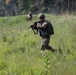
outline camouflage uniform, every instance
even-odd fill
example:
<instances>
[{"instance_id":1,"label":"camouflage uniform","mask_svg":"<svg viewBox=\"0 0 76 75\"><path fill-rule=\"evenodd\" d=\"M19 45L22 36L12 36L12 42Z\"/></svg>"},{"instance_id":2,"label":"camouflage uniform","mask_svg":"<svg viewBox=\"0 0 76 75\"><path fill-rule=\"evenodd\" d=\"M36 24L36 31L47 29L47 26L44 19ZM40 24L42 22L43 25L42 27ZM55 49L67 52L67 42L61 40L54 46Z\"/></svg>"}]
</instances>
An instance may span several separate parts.
<instances>
[{"instance_id":1,"label":"camouflage uniform","mask_svg":"<svg viewBox=\"0 0 76 75\"><path fill-rule=\"evenodd\" d=\"M50 36L48 32L48 24L52 24L51 23L45 20L43 22L39 22L37 25L37 27L39 30L40 35L42 38L42 45L41 50L45 50L46 49L50 50L54 52L54 50L49 44L50 40ZM44 18L45 18L44 14L43 16L40 16Z\"/></svg>"}]
</instances>

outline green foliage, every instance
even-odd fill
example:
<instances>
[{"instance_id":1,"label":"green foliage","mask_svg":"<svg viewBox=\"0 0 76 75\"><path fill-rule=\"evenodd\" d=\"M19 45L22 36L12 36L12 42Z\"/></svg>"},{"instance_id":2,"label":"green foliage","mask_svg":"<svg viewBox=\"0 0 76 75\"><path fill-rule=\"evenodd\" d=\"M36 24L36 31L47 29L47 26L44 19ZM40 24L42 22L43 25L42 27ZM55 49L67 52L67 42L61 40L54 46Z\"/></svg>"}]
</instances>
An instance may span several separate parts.
<instances>
[{"instance_id":1,"label":"green foliage","mask_svg":"<svg viewBox=\"0 0 76 75\"><path fill-rule=\"evenodd\" d=\"M27 21L26 18L27 17L26 15L13 17L6 17L0 18L0 75L76 75L76 41L75 43L76 39L76 16L72 15L68 15L68 14L58 16L56 15L46 14L46 19L52 22L54 29L55 33L51 38L50 43L53 47L57 49L57 52L53 53L53 52L47 50L46 52L41 52L40 49L41 44L41 39L38 35L34 35L33 31L30 28L28 31L28 27L36 21L38 20L37 15L35 15L32 21Z\"/></svg>"},{"instance_id":2,"label":"green foliage","mask_svg":"<svg viewBox=\"0 0 76 75\"><path fill-rule=\"evenodd\" d=\"M59 14L64 13L68 11L68 13L75 13L76 11L76 0L27 0L29 1L25 0L0 0L0 14L1 18L3 16L12 16L25 14L29 12L30 11L31 11L36 14L38 13L45 12L43 13L48 13Z\"/></svg>"}]
</instances>

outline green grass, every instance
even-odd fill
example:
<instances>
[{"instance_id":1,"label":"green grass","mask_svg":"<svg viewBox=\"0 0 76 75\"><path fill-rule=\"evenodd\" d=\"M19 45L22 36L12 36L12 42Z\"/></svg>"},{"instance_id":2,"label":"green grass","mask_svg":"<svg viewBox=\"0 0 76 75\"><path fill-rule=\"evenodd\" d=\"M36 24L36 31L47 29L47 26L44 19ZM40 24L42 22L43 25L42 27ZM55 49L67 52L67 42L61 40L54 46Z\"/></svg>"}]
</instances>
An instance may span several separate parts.
<instances>
[{"instance_id":1,"label":"green grass","mask_svg":"<svg viewBox=\"0 0 76 75\"><path fill-rule=\"evenodd\" d=\"M53 48L57 49L57 52L55 53L48 51L43 55L42 55L40 50L41 44L41 40L40 36L36 35L34 35L32 30L30 28L28 31L28 27L36 21L38 20L38 16L36 14L34 17L32 21L27 21L25 15L21 16L11 17L6 17L0 18L0 75L76 75L76 16L72 15L64 14L66 15L56 15L46 14L46 19L52 22L54 29L55 33L51 38L50 43Z\"/></svg>"}]
</instances>

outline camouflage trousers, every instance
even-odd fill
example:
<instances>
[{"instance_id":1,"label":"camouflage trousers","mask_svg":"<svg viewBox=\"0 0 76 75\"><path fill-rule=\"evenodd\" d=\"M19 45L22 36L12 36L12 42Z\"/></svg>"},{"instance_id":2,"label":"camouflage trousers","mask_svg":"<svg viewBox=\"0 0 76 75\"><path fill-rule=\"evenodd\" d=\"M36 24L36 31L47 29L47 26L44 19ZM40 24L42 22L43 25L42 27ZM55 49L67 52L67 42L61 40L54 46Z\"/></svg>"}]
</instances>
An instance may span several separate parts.
<instances>
[{"instance_id":1,"label":"camouflage trousers","mask_svg":"<svg viewBox=\"0 0 76 75\"><path fill-rule=\"evenodd\" d=\"M49 45L50 39L51 38L44 38L46 37L42 38L42 43L41 50L46 50L44 49L51 50L53 51L54 49Z\"/></svg>"}]
</instances>

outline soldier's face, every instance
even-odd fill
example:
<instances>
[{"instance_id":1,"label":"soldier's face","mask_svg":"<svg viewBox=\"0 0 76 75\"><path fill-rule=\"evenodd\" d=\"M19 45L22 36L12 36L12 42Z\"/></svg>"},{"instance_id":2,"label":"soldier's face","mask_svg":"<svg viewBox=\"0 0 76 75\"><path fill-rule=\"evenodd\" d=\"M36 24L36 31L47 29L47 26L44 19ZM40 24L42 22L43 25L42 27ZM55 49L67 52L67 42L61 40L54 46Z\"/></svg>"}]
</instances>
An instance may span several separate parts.
<instances>
[{"instance_id":1,"label":"soldier's face","mask_svg":"<svg viewBox=\"0 0 76 75\"><path fill-rule=\"evenodd\" d=\"M40 22L43 22L45 19L44 18L40 18Z\"/></svg>"}]
</instances>

